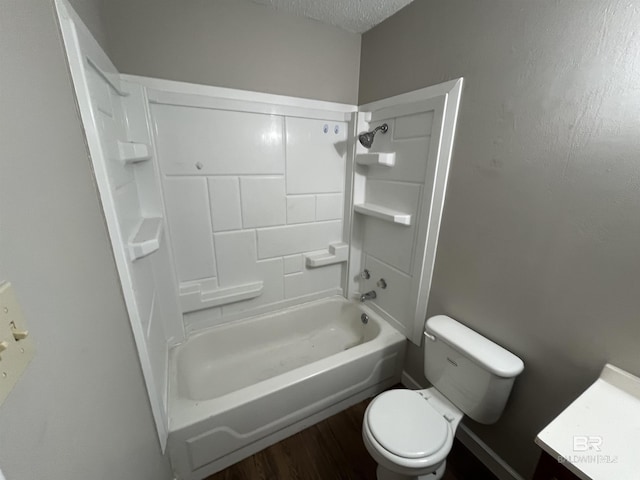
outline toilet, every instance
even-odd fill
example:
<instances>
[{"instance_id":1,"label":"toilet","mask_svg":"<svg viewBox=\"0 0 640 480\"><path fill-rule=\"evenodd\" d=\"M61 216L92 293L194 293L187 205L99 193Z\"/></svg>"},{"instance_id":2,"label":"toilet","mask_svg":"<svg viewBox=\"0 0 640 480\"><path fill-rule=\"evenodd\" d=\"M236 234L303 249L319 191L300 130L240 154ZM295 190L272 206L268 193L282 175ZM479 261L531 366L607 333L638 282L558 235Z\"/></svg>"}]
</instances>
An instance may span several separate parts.
<instances>
[{"instance_id":1,"label":"toilet","mask_svg":"<svg viewBox=\"0 0 640 480\"><path fill-rule=\"evenodd\" d=\"M378 395L368 406L363 421L363 439L368 452L378 462L377 480L438 480L442 478L446 464L446 458L452 446L456 430L464 415L483 424L494 424L501 416L512 388L515 377L523 371L524 367L522 360L510 352L448 316L440 315L427 320L424 333L424 372L432 387L422 390L391 390Z\"/></svg>"}]
</instances>

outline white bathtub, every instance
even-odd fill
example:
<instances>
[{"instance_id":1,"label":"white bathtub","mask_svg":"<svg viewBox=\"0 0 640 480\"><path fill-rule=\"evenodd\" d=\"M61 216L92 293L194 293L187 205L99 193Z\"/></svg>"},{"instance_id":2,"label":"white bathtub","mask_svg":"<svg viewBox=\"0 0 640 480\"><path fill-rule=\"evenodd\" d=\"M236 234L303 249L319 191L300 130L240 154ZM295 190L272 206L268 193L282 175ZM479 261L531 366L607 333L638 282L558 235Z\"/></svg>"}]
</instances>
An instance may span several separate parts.
<instances>
[{"instance_id":1,"label":"white bathtub","mask_svg":"<svg viewBox=\"0 0 640 480\"><path fill-rule=\"evenodd\" d=\"M193 337L171 352L169 404L170 414L169 454L174 471L179 480L202 479L268 446L391 386L399 381L406 344L405 338L369 309L338 296L218 327ZM362 312L370 318L366 325L361 322Z\"/></svg>"}]
</instances>

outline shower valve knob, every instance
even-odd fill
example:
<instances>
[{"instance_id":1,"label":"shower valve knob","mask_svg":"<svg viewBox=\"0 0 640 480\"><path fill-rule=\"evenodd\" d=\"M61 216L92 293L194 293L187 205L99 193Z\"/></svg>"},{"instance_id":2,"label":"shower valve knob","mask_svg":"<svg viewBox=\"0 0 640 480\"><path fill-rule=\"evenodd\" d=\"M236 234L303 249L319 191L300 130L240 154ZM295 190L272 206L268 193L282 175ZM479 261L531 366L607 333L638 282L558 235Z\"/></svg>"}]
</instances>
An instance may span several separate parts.
<instances>
[{"instance_id":1,"label":"shower valve knob","mask_svg":"<svg viewBox=\"0 0 640 480\"><path fill-rule=\"evenodd\" d=\"M379 288L386 289L387 287L387 282L385 281L386 280L382 278L378 280L377 285Z\"/></svg>"},{"instance_id":2,"label":"shower valve knob","mask_svg":"<svg viewBox=\"0 0 640 480\"><path fill-rule=\"evenodd\" d=\"M361 272L360 276L361 278L366 280L370 278L370 271L369 273L368 269L364 269L363 272Z\"/></svg>"}]
</instances>

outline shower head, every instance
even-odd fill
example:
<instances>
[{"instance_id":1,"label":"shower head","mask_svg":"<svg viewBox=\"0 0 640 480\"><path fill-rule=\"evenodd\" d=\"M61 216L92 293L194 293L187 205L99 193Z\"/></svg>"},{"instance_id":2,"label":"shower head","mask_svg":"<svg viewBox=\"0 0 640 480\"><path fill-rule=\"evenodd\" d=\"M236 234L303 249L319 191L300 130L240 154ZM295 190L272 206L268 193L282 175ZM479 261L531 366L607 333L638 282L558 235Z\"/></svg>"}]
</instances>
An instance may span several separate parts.
<instances>
[{"instance_id":1,"label":"shower head","mask_svg":"<svg viewBox=\"0 0 640 480\"><path fill-rule=\"evenodd\" d=\"M367 149L371 148L374 138L374 137L378 130L385 134L388 130L388 125L385 123L372 130L374 131L364 133L359 135L358 138L359 142Z\"/></svg>"}]
</instances>

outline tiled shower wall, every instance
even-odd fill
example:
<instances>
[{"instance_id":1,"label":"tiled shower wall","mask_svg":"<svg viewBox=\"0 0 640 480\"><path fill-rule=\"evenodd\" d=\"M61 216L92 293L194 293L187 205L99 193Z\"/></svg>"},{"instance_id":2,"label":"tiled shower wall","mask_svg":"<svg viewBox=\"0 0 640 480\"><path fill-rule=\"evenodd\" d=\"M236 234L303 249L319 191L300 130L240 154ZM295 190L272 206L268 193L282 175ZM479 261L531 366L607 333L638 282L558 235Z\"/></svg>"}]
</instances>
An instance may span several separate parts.
<instances>
[{"instance_id":1,"label":"tiled shower wall","mask_svg":"<svg viewBox=\"0 0 640 480\"><path fill-rule=\"evenodd\" d=\"M153 103L151 107L170 235L179 286L183 292L196 286L204 293L263 281L263 292L254 298L187 313L183 318L188 332L319 297L342 293L343 262L311 269L305 266L304 253L326 250L330 243L343 241L346 237L343 225L347 133L347 123L343 122L166 104Z\"/></svg>"}]
</instances>

